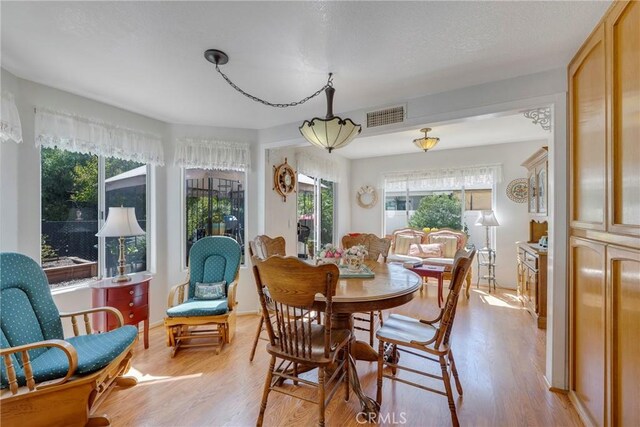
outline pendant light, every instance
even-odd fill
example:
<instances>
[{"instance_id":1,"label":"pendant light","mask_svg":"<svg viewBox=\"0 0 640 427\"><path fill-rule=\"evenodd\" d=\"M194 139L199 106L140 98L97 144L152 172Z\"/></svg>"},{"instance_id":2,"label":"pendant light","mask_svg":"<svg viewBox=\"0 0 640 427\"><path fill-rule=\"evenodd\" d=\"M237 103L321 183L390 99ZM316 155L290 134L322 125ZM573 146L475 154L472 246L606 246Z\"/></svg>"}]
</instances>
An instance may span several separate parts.
<instances>
[{"instance_id":1,"label":"pendant light","mask_svg":"<svg viewBox=\"0 0 640 427\"><path fill-rule=\"evenodd\" d=\"M433 129L430 128L424 128L419 131L424 133L424 137L417 139L412 140L416 146L425 152L431 149L437 145L439 141L439 137L427 137L427 133Z\"/></svg>"}]
</instances>

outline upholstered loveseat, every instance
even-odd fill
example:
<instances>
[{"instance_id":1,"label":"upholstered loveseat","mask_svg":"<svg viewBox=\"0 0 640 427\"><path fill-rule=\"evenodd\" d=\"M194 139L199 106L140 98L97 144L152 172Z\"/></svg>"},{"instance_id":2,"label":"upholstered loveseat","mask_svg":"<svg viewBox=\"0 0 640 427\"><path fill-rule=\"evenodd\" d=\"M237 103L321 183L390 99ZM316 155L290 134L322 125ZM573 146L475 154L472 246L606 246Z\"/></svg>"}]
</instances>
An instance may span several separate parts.
<instances>
[{"instance_id":1,"label":"upholstered loveseat","mask_svg":"<svg viewBox=\"0 0 640 427\"><path fill-rule=\"evenodd\" d=\"M27 256L16 253L0 253L0 264L1 374L0 406L2 426L39 426L62 425L68 426L109 425L109 420L104 416L91 416L92 412L106 394L112 384L135 385L135 378L122 377L129 367L138 332L134 326L123 326L103 334L93 334L90 320L92 312L109 311L123 324L122 314L114 308L105 307L70 313L60 313L53 301L46 276L38 264ZM73 337L64 339L61 318L70 318L74 333ZM75 317L81 317L80 326Z\"/></svg>"},{"instance_id":2,"label":"upholstered loveseat","mask_svg":"<svg viewBox=\"0 0 640 427\"><path fill-rule=\"evenodd\" d=\"M410 228L397 229L388 237L392 241L388 260L404 262L411 261L420 261L425 265L436 265L445 267L444 280L451 280L451 272L456 251L464 249L467 243L467 235L462 231L444 228L428 233L421 230ZM470 286L472 278L471 268L466 278L466 296L469 297Z\"/></svg>"}]
</instances>

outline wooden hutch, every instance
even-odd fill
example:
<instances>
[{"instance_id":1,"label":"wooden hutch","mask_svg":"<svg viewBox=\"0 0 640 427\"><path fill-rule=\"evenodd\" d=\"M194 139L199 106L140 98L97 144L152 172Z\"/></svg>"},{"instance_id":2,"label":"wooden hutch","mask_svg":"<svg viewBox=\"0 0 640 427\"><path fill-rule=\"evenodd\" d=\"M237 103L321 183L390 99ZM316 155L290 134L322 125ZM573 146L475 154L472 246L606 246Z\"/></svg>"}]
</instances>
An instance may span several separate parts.
<instances>
[{"instance_id":1,"label":"wooden hutch","mask_svg":"<svg viewBox=\"0 0 640 427\"><path fill-rule=\"evenodd\" d=\"M547 236L547 184L548 162L548 149L545 145L521 164L528 170L528 210L530 219L529 226L529 237L527 242L517 242L517 274L518 296L525 307L537 321L537 327L546 329L547 295L547 247L541 247L539 243L540 239Z\"/></svg>"}]
</instances>

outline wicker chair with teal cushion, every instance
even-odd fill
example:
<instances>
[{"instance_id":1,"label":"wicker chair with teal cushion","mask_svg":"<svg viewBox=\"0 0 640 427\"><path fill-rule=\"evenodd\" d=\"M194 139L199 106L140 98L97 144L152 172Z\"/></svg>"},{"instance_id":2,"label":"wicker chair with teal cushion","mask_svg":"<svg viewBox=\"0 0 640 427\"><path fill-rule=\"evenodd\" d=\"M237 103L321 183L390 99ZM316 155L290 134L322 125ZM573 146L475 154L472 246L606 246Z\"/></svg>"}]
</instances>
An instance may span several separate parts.
<instances>
[{"instance_id":1,"label":"wicker chair with teal cushion","mask_svg":"<svg viewBox=\"0 0 640 427\"><path fill-rule=\"evenodd\" d=\"M1 417L2 425L85 425L90 419L89 414L97 405L110 385L116 381L128 385L136 384L134 379L121 377L129 368L133 345L137 338L137 328L130 326L123 326L102 334L92 334L90 313L101 311L111 311L123 324L120 312L112 308L106 307L71 313L60 313L54 303L46 276L40 267L33 259L19 253L0 253L0 351ZM64 339L61 318L70 318L75 336ZM82 316L86 334L80 335L76 316ZM94 417L91 422L109 422L103 417Z\"/></svg>"},{"instance_id":2,"label":"wicker chair with teal cushion","mask_svg":"<svg viewBox=\"0 0 640 427\"><path fill-rule=\"evenodd\" d=\"M170 291L166 316L164 322L167 334L167 345L172 348L172 358L180 348L214 345L217 355L225 343L231 343L235 332L237 310L236 291L241 255L240 245L232 238L220 236L202 238L192 246L189 252L189 274L185 282L175 286ZM222 295L208 297L197 294L200 286L222 286ZM204 341L191 342L199 338L211 338Z\"/></svg>"}]
</instances>

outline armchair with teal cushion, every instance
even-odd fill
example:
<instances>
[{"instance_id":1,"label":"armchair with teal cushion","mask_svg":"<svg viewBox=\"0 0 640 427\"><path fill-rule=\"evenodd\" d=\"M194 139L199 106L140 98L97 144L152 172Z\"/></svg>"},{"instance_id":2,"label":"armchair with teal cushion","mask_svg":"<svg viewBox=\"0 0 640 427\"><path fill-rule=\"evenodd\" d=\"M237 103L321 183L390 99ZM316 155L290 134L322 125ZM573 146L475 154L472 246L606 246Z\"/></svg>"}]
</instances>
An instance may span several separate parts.
<instances>
[{"instance_id":1,"label":"armchair with teal cushion","mask_svg":"<svg viewBox=\"0 0 640 427\"><path fill-rule=\"evenodd\" d=\"M121 377L129 368L133 345L137 341L138 330L131 326L122 326L104 334L91 334L90 312L109 311L117 317L122 325L122 315L116 309L105 307L70 313L60 313L54 303L46 276L38 264L27 256L16 253L0 253L0 316L1 342L0 351L1 417L2 425L82 425L94 423L108 426L108 418L89 416L105 395L105 391L115 382L125 385L135 385L135 379ZM61 318L71 318L75 337L64 339ZM86 335L80 334L76 316L82 316Z\"/></svg>"},{"instance_id":2,"label":"armchair with teal cushion","mask_svg":"<svg viewBox=\"0 0 640 427\"><path fill-rule=\"evenodd\" d=\"M241 246L232 238L220 236L211 236L197 241L191 248L189 254L189 273L185 282L173 287L169 294L167 314L164 321L167 334L167 345L172 348L172 358L180 348L214 345L217 355L225 343L230 343L235 333L237 311L236 290L241 257ZM218 299L196 299L196 283L216 283L226 281L226 297ZM191 339L212 338L204 343L192 343ZM211 327L205 330L201 327Z\"/></svg>"}]
</instances>

